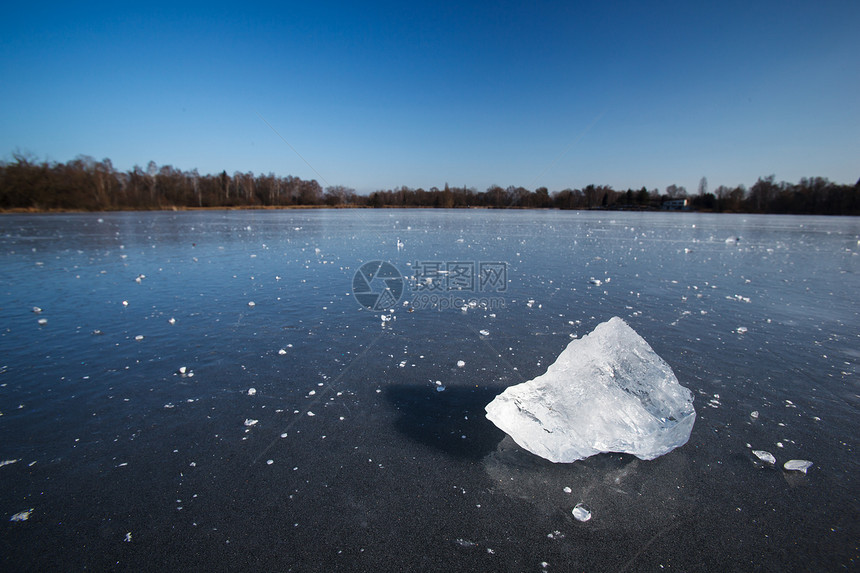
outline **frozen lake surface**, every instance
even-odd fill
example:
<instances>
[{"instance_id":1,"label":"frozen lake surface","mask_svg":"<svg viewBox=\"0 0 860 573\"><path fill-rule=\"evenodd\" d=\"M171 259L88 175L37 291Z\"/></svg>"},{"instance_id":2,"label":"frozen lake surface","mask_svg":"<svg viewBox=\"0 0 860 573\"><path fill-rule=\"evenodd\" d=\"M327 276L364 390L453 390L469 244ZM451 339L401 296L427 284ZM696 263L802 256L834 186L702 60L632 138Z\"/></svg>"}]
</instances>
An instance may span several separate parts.
<instances>
[{"instance_id":1,"label":"frozen lake surface","mask_svg":"<svg viewBox=\"0 0 860 573\"><path fill-rule=\"evenodd\" d=\"M284 211L6 215L0 217L0 562L3 570L305 570L427 571L857 570L860 530L857 447L860 343L860 219L851 218L543 211L296 210ZM484 407L502 390L543 373L570 341L615 315L622 317L669 363L682 385L694 391L697 420L688 444L652 461L605 453L573 464L553 464L522 450L484 417ZM382 284L393 298L376 310L368 309ZM792 459L812 461L806 473L782 469ZM772 453L774 465L752 451Z\"/></svg>"}]
</instances>

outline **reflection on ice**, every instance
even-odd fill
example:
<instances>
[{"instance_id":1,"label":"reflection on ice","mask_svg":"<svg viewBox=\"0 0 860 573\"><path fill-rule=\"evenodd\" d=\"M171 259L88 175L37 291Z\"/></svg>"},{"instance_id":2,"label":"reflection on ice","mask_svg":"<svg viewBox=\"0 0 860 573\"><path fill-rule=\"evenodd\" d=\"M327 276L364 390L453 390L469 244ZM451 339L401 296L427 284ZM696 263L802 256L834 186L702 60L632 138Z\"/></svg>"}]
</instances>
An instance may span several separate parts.
<instances>
[{"instance_id":1,"label":"reflection on ice","mask_svg":"<svg viewBox=\"0 0 860 573\"><path fill-rule=\"evenodd\" d=\"M496 491L527 502L544 515L564 516L573 524L574 510L579 503L582 516L587 509L596 518L589 522L589 527L619 531L657 529L677 518L685 517L696 510L696 492L689 481L690 469L688 460L681 450L646 463L628 454L602 454L569 464L556 464L535 456L518 446L509 436L505 436L496 449L483 459L484 468L495 485Z\"/></svg>"}]
</instances>

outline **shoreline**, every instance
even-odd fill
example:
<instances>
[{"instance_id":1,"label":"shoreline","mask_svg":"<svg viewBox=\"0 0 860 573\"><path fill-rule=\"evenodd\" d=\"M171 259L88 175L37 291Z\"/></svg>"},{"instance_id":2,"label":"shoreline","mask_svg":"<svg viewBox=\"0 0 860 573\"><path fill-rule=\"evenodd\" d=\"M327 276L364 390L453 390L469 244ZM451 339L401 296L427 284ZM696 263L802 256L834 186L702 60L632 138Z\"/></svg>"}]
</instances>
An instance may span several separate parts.
<instances>
[{"instance_id":1,"label":"shoreline","mask_svg":"<svg viewBox=\"0 0 860 573\"><path fill-rule=\"evenodd\" d=\"M18 208L0 209L0 215L80 214L113 213L133 213L213 211L256 211L306 210L458 210L515 211L553 211L625 213L670 213L738 215L826 216L831 217L859 217L860 213L843 213L837 214L817 213L786 213L702 210L646 209L604 208L584 209L563 209L555 207L507 207L501 208L482 206L444 207L418 206L396 206L390 205L373 207L365 205L286 205L276 206L254 205L245 205L241 206L215 206L209 207L175 206L156 208L125 208L96 210L80 209L50 209Z\"/></svg>"}]
</instances>

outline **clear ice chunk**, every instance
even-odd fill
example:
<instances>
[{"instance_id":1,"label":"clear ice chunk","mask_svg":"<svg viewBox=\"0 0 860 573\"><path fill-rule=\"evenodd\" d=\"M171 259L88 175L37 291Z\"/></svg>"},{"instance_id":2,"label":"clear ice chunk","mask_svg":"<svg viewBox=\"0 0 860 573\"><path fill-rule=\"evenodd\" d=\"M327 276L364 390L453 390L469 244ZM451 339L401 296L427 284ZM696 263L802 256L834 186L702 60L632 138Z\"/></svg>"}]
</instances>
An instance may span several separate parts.
<instances>
[{"instance_id":1,"label":"clear ice chunk","mask_svg":"<svg viewBox=\"0 0 860 573\"><path fill-rule=\"evenodd\" d=\"M578 503L572 511L573 516L580 522L585 522L591 519L592 514L588 507L582 503Z\"/></svg>"},{"instance_id":2,"label":"clear ice chunk","mask_svg":"<svg viewBox=\"0 0 860 573\"><path fill-rule=\"evenodd\" d=\"M753 454L760 460L767 463L772 465L776 463L776 459L770 452L761 450L753 450Z\"/></svg>"},{"instance_id":3,"label":"clear ice chunk","mask_svg":"<svg viewBox=\"0 0 860 573\"><path fill-rule=\"evenodd\" d=\"M784 469L790 471L799 471L805 474L807 471L813 464L811 461L805 460L794 459L787 461L784 465Z\"/></svg>"},{"instance_id":4,"label":"clear ice chunk","mask_svg":"<svg viewBox=\"0 0 860 573\"><path fill-rule=\"evenodd\" d=\"M696 416L692 393L680 384L668 364L621 318L615 317L597 326L590 334L571 342L544 374L524 383L509 387L486 406L487 418L528 451L554 462L571 462L604 452L629 453L646 460L654 459L688 442Z\"/></svg>"}]
</instances>

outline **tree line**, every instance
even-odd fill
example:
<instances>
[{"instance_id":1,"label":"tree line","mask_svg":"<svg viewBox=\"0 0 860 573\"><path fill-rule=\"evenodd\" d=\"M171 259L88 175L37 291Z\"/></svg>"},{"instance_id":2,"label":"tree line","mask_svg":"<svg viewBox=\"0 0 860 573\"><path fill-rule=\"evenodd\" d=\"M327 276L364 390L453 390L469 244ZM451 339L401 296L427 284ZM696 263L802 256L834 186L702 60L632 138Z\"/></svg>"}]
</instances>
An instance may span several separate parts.
<instances>
[{"instance_id":1,"label":"tree line","mask_svg":"<svg viewBox=\"0 0 860 573\"><path fill-rule=\"evenodd\" d=\"M860 214L860 181L853 185L836 184L822 177L804 178L797 183L775 182L774 176L760 178L748 190L743 184L735 187L719 186L711 193L703 176L696 193L689 194L683 186L671 185L663 191L647 188L620 190L602 184L551 192L544 186L531 191L523 187L492 185L483 192L471 187L416 188L402 187L360 195L351 188L339 185L322 188L316 180L304 180L299 177L241 173L200 174L197 170L183 171L168 165L160 167L151 161L145 169L137 166L127 171L116 170L109 159L98 160L83 155L65 163L38 161L16 153L11 162L0 162L0 209L44 211L55 210L151 210L185 208L289 207L293 206L487 208L654 210L668 207L717 212L823 214Z\"/></svg>"}]
</instances>

